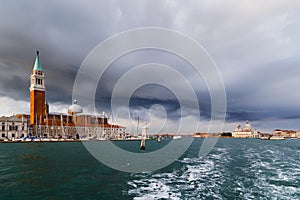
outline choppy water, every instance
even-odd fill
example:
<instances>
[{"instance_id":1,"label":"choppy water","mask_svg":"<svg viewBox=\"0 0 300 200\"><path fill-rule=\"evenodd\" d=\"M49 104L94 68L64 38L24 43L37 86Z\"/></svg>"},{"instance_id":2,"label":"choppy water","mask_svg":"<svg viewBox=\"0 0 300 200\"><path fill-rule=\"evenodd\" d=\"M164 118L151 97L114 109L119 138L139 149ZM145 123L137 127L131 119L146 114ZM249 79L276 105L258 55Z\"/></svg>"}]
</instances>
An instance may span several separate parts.
<instances>
[{"instance_id":1,"label":"choppy water","mask_svg":"<svg viewBox=\"0 0 300 200\"><path fill-rule=\"evenodd\" d=\"M151 173L130 174L113 170L96 161L85 149L81 143L0 144L0 199L123 199L246 199L300 199L300 140L270 141L264 141L253 139L220 139L209 155L201 159L197 157L201 139L196 139L192 145L184 155L168 167ZM126 149L138 147L139 141L133 142L122 142L118 144ZM155 141L148 141L147 146L158 147L163 144Z\"/></svg>"}]
</instances>

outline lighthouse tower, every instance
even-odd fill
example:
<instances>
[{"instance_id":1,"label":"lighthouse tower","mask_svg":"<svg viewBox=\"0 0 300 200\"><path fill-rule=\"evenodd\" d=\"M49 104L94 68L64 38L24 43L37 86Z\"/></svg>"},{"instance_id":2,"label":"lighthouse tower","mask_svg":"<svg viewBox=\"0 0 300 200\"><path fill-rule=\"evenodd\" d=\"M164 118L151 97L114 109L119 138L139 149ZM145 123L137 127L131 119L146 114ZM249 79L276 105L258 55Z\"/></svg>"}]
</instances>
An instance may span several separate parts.
<instances>
[{"instance_id":1,"label":"lighthouse tower","mask_svg":"<svg viewBox=\"0 0 300 200\"><path fill-rule=\"evenodd\" d=\"M35 62L30 78L31 82L30 89L30 125L39 124L43 121L45 114L45 81L44 73L41 66L39 58L39 51L37 51L36 54L36 58Z\"/></svg>"}]
</instances>

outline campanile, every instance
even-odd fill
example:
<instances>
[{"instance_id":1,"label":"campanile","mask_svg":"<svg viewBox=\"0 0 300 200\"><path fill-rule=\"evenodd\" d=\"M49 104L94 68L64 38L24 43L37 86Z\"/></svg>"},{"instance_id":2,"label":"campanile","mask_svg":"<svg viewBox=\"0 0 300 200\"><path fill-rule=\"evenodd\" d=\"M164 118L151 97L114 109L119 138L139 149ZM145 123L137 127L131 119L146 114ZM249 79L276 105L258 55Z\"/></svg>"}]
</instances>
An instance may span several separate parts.
<instances>
[{"instance_id":1,"label":"campanile","mask_svg":"<svg viewBox=\"0 0 300 200\"><path fill-rule=\"evenodd\" d=\"M30 125L39 124L43 121L45 114L45 80L44 73L41 66L39 56L39 51L36 52L36 57L35 62L30 78L31 83L30 88Z\"/></svg>"}]
</instances>

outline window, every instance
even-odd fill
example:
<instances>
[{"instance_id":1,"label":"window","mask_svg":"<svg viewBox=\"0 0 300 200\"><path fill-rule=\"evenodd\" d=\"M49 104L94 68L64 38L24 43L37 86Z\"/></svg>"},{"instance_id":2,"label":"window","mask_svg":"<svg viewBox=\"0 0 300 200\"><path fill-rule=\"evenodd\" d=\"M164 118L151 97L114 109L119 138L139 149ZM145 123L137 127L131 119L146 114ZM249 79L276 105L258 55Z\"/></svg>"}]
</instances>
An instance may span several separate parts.
<instances>
[{"instance_id":1,"label":"window","mask_svg":"<svg viewBox=\"0 0 300 200\"><path fill-rule=\"evenodd\" d=\"M2 137L5 137L5 134L2 134Z\"/></svg>"},{"instance_id":2,"label":"window","mask_svg":"<svg viewBox=\"0 0 300 200\"><path fill-rule=\"evenodd\" d=\"M15 134L12 134L12 137L15 137Z\"/></svg>"},{"instance_id":3,"label":"window","mask_svg":"<svg viewBox=\"0 0 300 200\"><path fill-rule=\"evenodd\" d=\"M2 125L2 131L5 131L5 125Z\"/></svg>"}]
</instances>

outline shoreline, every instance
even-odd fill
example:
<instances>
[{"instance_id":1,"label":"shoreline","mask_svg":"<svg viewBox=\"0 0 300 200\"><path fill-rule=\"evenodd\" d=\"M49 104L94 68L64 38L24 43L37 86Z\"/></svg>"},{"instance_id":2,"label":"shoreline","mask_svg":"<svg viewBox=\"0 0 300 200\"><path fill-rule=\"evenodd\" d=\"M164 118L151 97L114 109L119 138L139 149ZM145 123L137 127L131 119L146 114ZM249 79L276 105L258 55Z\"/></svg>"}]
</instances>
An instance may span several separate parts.
<instances>
[{"instance_id":1,"label":"shoreline","mask_svg":"<svg viewBox=\"0 0 300 200\"><path fill-rule=\"evenodd\" d=\"M62 139L58 140L40 140L26 141L20 140L14 141L8 140L10 141L0 141L0 143L60 143L71 142L69 143L76 142L98 142L109 141L113 142L126 141L139 141L142 139L120 139L102 140L67 140ZM248 139L267 140L271 140L275 141L288 140L300 139L300 138L290 138L272 139L254 138L247 138L229 137L204 137L186 136L184 137L189 137L203 139L213 138L232 139ZM150 138L146 140L155 140L155 138ZM178 140L177 138L176 140Z\"/></svg>"}]
</instances>

